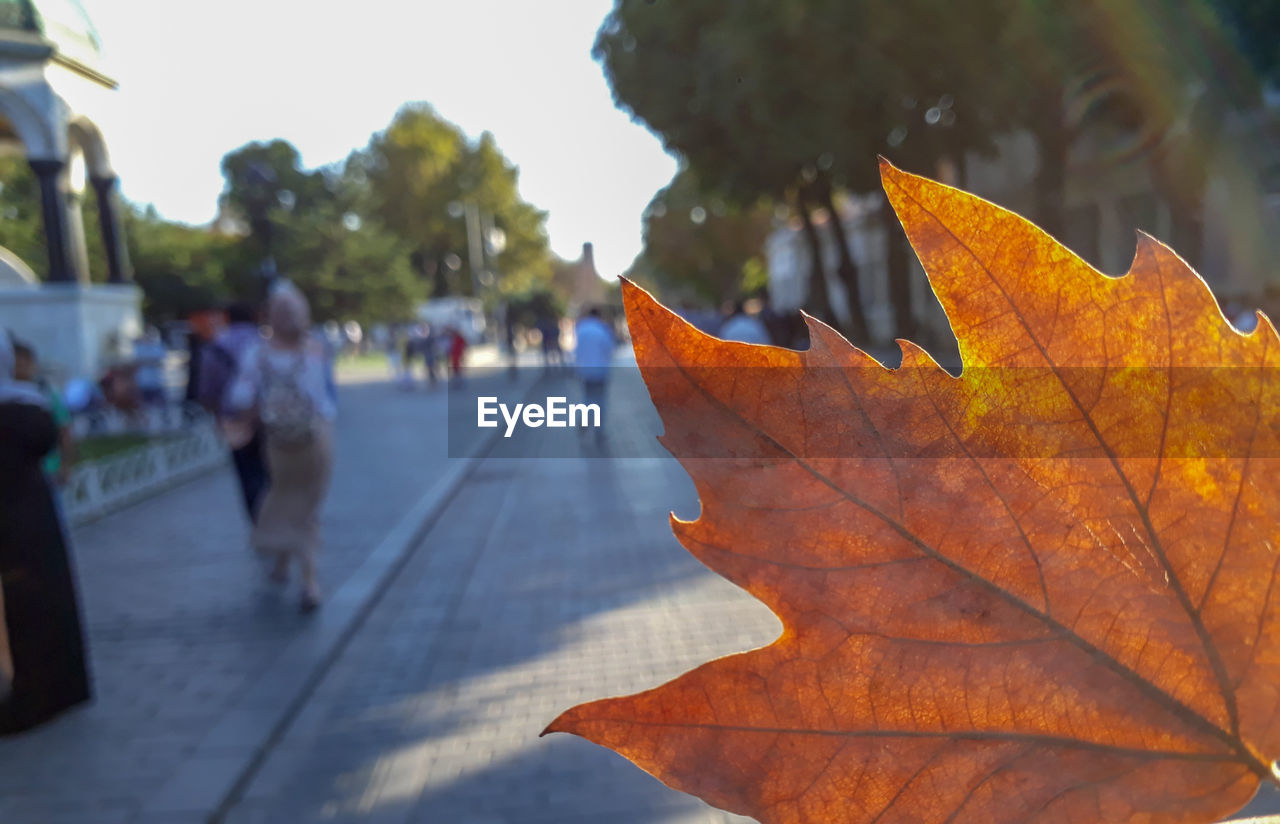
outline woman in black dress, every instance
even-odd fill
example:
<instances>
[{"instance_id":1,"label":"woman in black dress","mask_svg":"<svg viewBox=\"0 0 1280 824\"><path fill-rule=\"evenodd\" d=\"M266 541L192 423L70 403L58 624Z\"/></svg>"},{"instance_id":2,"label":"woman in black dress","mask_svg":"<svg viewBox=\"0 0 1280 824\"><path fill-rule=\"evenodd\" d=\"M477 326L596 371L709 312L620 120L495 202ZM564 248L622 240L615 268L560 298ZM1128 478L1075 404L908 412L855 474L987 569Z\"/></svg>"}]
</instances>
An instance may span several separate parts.
<instances>
[{"instance_id":1,"label":"woman in black dress","mask_svg":"<svg viewBox=\"0 0 1280 824\"><path fill-rule=\"evenodd\" d=\"M82 638L77 597L66 540L48 484L41 468L41 459L57 445L57 430L41 392L34 385L13 380L14 353L9 335L0 328L0 584L3 588L3 617L8 635L13 675L11 690L0 703L0 735L25 731L90 698L91 694Z\"/></svg>"}]
</instances>

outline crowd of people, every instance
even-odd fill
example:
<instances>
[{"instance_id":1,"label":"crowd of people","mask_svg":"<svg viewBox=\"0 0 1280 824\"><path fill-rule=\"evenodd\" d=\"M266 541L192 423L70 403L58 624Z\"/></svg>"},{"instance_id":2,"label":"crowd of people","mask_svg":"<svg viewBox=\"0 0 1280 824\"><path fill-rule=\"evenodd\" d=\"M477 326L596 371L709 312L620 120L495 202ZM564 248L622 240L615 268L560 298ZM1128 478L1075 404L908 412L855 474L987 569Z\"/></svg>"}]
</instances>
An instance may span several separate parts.
<instances>
[{"instance_id":1,"label":"crowd of people","mask_svg":"<svg viewBox=\"0 0 1280 824\"><path fill-rule=\"evenodd\" d=\"M726 303L720 312L684 306L679 309L679 314L687 321L702 331L722 339L757 344L770 344L795 349L805 349L809 346L807 328L799 312L783 313L773 310L767 294L757 298L746 300L741 299Z\"/></svg>"},{"instance_id":2,"label":"crowd of people","mask_svg":"<svg viewBox=\"0 0 1280 824\"><path fill-rule=\"evenodd\" d=\"M262 558L265 578L284 588L296 571L300 609L310 613L323 602L316 561L321 541L320 514L334 469L334 425L338 412L333 350L322 332L313 329L307 300L296 287L284 279L274 284L263 307L241 302L227 306L222 319L193 335L186 400L210 413L231 455L253 547ZM36 353L30 345L0 330L0 459L0 701L0 734L26 730L90 698L91 690L67 532L56 491L75 457L67 403L56 390L38 381ZM415 364L421 363L429 381L460 377L468 340L456 329L418 325L395 330L377 345L385 348L400 380L412 381ZM586 403L599 405L604 420L608 382L619 338L600 308L588 308L572 326L571 362ZM166 351L157 334L141 340L130 369L106 376L103 394L126 407L167 402L162 368ZM716 321L714 331L724 338L754 343L778 342L781 327L757 307L738 304ZM506 342L514 364L517 336L540 351L546 367L569 368L570 354L562 349L561 318L546 316L527 330L508 323Z\"/></svg>"},{"instance_id":3,"label":"crowd of people","mask_svg":"<svg viewBox=\"0 0 1280 824\"><path fill-rule=\"evenodd\" d=\"M447 327L440 329L430 324L423 323L387 332L383 346L396 381L403 388L410 388L415 382L415 365L420 361L429 386L435 386L447 375L448 379L456 381L462 378L466 354L469 345L466 338L457 328Z\"/></svg>"},{"instance_id":4,"label":"crowd of people","mask_svg":"<svg viewBox=\"0 0 1280 824\"><path fill-rule=\"evenodd\" d=\"M252 305L238 304L227 308L227 324L198 345L191 397L212 412L230 449L251 531L250 539L271 581L284 587L296 567L300 585L300 607L305 613L315 610L323 600L315 562L320 543L320 513L333 470L333 426L338 412L331 354L321 338L312 332L308 302L295 286L283 280L273 286L262 318ZM69 541L56 490L73 456L65 406L57 393L37 382L34 349L0 328L0 460L0 665L0 735L26 731L91 698L91 687Z\"/></svg>"}]
</instances>

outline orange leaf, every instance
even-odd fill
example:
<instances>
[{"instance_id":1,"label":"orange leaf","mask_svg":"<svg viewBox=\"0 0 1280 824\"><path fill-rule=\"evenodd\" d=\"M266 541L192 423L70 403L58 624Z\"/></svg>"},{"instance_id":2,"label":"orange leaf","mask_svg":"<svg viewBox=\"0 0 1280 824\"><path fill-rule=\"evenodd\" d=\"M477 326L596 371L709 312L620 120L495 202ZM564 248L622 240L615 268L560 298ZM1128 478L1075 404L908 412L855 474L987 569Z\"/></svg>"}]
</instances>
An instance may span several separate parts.
<instances>
[{"instance_id":1,"label":"orange leaf","mask_svg":"<svg viewBox=\"0 0 1280 824\"><path fill-rule=\"evenodd\" d=\"M1104 277L1029 222L976 197L884 165L883 183L958 337L965 372L955 379L905 341L901 369L887 370L823 324L810 320L811 349L801 352L720 341L696 331L630 283L624 293L637 359L667 429L662 440L695 479L703 508L696 522L672 521L679 541L702 562L767 604L785 624L782 636L768 647L712 661L652 691L575 706L550 725L615 749L671 786L766 822L1211 822L1247 803L1280 751L1280 596L1272 596L1278 565L1277 387L1270 373L1280 355L1276 331L1265 317L1248 337L1229 327L1203 281L1166 247L1143 235L1128 276Z\"/></svg>"}]
</instances>

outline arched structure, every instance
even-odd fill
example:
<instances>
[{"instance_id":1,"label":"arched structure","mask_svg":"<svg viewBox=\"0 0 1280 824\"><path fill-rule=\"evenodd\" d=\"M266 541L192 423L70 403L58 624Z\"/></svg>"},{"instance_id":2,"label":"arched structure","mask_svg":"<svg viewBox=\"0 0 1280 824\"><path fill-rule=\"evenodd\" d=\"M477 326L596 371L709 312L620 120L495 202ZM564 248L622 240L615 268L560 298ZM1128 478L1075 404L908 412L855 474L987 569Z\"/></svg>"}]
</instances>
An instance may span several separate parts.
<instances>
[{"instance_id":1,"label":"arched structure","mask_svg":"<svg viewBox=\"0 0 1280 824\"><path fill-rule=\"evenodd\" d=\"M89 282L89 274L79 200L86 186L72 175L82 160L99 205L100 227L107 255L108 281L119 284L130 280L130 269L120 233L117 181L98 119L117 83L102 72L100 43L93 25L77 0L0 0L0 151L22 151L39 180L49 263L46 282Z\"/></svg>"},{"instance_id":2,"label":"arched structure","mask_svg":"<svg viewBox=\"0 0 1280 824\"><path fill-rule=\"evenodd\" d=\"M43 361L65 377L93 375L128 352L128 343L140 333L140 291L130 283L132 277L121 227L117 180L101 125L117 83L103 71L99 38L93 25L77 0L0 0L0 152L24 155L39 183L48 266L38 287L14 275L0 285L0 324L35 343ZM91 284L81 201L90 188L97 200L100 224L90 230L101 232L106 258L105 284Z\"/></svg>"}]
</instances>

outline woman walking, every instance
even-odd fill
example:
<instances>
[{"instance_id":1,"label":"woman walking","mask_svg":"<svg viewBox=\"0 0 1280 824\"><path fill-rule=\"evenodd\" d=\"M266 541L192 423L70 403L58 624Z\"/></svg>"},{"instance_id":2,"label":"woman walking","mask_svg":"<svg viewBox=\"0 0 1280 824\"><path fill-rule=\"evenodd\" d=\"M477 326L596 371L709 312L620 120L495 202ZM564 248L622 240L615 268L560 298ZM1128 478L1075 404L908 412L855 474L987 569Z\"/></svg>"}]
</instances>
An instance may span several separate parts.
<instances>
[{"instance_id":1,"label":"woman walking","mask_svg":"<svg viewBox=\"0 0 1280 824\"><path fill-rule=\"evenodd\" d=\"M247 354L229 393L228 406L242 415L256 415L262 424L270 483L253 529L253 545L272 564L270 576L275 583L285 583L295 562L301 575L303 611L311 611L320 605L321 596L316 569L316 555L320 545L319 514L330 483L333 460L332 443L336 406L325 348L309 335L310 319L308 304L299 290L289 282L280 282L274 287L268 302L270 337Z\"/></svg>"},{"instance_id":2,"label":"woman walking","mask_svg":"<svg viewBox=\"0 0 1280 824\"><path fill-rule=\"evenodd\" d=\"M8 661L0 661L0 690L11 677L7 696L0 700L0 736L30 729L91 698L76 588L65 536L41 462L58 444L58 430L42 392L32 384L14 380L14 350L9 335L0 328L0 444L5 445L0 451L0 584L3 594L3 623L0 634L7 637Z\"/></svg>"}]
</instances>

